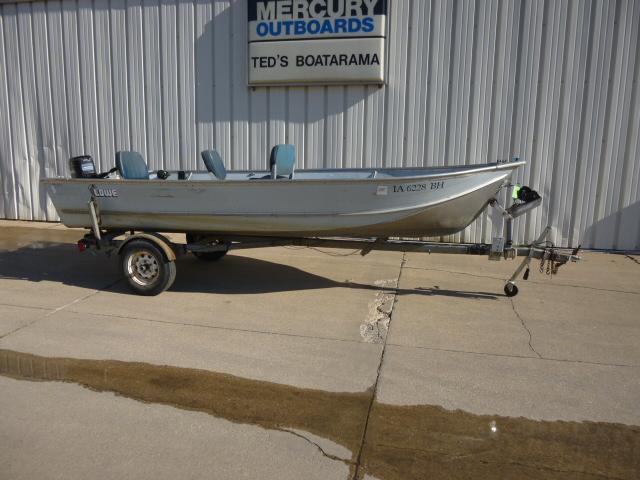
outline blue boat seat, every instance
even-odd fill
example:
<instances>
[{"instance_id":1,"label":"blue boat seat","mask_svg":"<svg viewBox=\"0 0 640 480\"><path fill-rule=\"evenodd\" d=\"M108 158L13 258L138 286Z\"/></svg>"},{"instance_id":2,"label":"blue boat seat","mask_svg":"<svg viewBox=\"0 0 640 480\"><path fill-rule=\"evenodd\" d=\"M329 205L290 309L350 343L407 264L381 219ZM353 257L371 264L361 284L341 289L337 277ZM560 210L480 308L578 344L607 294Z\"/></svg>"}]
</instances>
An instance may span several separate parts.
<instances>
[{"instance_id":1,"label":"blue boat seat","mask_svg":"<svg viewBox=\"0 0 640 480\"><path fill-rule=\"evenodd\" d=\"M207 170L220 180L225 180L227 173L222 159L217 150L213 149L211 150L206 150L201 152L201 155L207 169Z\"/></svg>"},{"instance_id":2,"label":"blue boat seat","mask_svg":"<svg viewBox=\"0 0 640 480\"><path fill-rule=\"evenodd\" d=\"M270 157L270 162L271 178L274 179L284 178L293 179L295 167L295 156L296 158L295 146L291 144L280 144L273 147Z\"/></svg>"},{"instance_id":3,"label":"blue boat seat","mask_svg":"<svg viewBox=\"0 0 640 480\"><path fill-rule=\"evenodd\" d=\"M116 154L116 166L121 177L125 179L149 179L149 172L148 167L142 156L138 152L132 151L118 151Z\"/></svg>"}]
</instances>

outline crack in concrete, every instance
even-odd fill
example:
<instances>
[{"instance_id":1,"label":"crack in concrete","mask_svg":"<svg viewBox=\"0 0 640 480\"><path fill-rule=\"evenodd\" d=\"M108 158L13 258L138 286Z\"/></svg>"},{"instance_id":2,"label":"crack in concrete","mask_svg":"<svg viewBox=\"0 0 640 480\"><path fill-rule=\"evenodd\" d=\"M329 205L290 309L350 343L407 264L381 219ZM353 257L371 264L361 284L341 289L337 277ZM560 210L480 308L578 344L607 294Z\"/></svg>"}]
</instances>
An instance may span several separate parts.
<instances>
[{"instance_id":1,"label":"crack in concrete","mask_svg":"<svg viewBox=\"0 0 640 480\"><path fill-rule=\"evenodd\" d=\"M376 398L379 381L387 345L388 332L389 332L394 309L398 300L398 296L397 292L393 294L393 298L389 312L389 316L387 329L387 333L384 339L382 351L376 373L376 378L372 388L371 398L368 406L367 413L355 463L354 473L351 480L357 480L359 477L360 470L362 463L362 457L370 420L374 403ZM397 278L395 284L398 289L400 285L400 281L405 263L406 263L406 252L403 252L403 254Z\"/></svg>"},{"instance_id":2,"label":"crack in concrete","mask_svg":"<svg viewBox=\"0 0 640 480\"><path fill-rule=\"evenodd\" d=\"M507 354L484 352L454 349L431 347L416 345L407 345L388 343L389 346L404 348L446 352L494 357L501 357L543 361L570 363L574 363L599 366L612 367L639 368L640 364L617 364L582 360L560 359L562 358L523 355Z\"/></svg>"},{"instance_id":3,"label":"crack in concrete","mask_svg":"<svg viewBox=\"0 0 640 480\"><path fill-rule=\"evenodd\" d=\"M4 306L17 308L34 310L49 311L52 309L48 307L38 306L33 306L16 304L6 303L0 303L0 306Z\"/></svg>"},{"instance_id":4,"label":"crack in concrete","mask_svg":"<svg viewBox=\"0 0 640 480\"><path fill-rule=\"evenodd\" d=\"M467 272L434 268L418 267L404 267L408 269L440 272L468 276L472 277L499 280L503 281L505 279L500 276L475 274ZM610 289L594 287L582 285L577 285L558 282L554 280L553 287L562 287L577 288L597 291L636 295L640 295L640 292L624 290ZM547 283L530 279L526 282L537 285L549 286Z\"/></svg>"},{"instance_id":5,"label":"crack in concrete","mask_svg":"<svg viewBox=\"0 0 640 480\"><path fill-rule=\"evenodd\" d=\"M114 286L124 278L120 278L113 282L100 289L95 290L68 303L54 309L45 309L49 311L42 316L11 331L7 333L0 336L0 340L31 326L36 323L53 315L68 307L79 303L101 292Z\"/></svg>"},{"instance_id":6,"label":"crack in concrete","mask_svg":"<svg viewBox=\"0 0 640 480\"><path fill-rule=\"evenodd\" d=\"M318 449L323 456L329 459L343 463L350 466L354 466L354 462L337 456L329 453L324 450L319 444L315 442L303 435L297 432L290 430L282 428L275 428L275 430L291 434L304 440Z\"/></svg>"},{"instance_id":7,"label":"crack in concrete","mask_svg":"<svg viewBox=\"0 0 640 480\"><path fill-rule=\"evenodd\" d=\"M278 332L266 331L251 329L247 329L210 325L195 323L178 322L127 315L102 313L96 312L91 312L91 315L110 318L116 318L126 320L130 320L178 326L183 326L244 333L250 333L288 337L311 339L318 340L333 341L351 343L362 343L362 341L342 338L317 336ZM88 312L70 309L69 312L79 314L85 314Z\"/></svg>"},{"instance_id":8,"label":"crack in concrete","mask_svg":"<svg viewBox=\"0 0 640 480\"><path fill-rule=\"evenodd\" d=\"M543 358L535 349L532 344L532 334L530 330L526 324L523 318L519 313L516 308L513 298L510 299L513 312L519 320L522 326L528 334L528 345L530 350L539 358Z\"/></svg>"}]
</instances>

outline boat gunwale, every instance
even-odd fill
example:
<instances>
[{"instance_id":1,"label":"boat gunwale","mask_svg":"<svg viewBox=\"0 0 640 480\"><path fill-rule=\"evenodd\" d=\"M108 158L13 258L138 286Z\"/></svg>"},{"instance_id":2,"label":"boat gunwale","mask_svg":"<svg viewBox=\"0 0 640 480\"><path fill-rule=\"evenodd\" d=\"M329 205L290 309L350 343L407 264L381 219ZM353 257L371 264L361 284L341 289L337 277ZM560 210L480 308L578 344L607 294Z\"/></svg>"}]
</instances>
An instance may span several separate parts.
<instances>
[{"instance_id":1,"label":"boat gunwale","mask_svg":"<svg viewBox=\"0 0 640 480\"><path fill-rule=\"evenodd\" d=\"M326 212L322 213L304 212L284 212L274 213L270 212L230 213L220 213L216 212L215 216L226 217L286 217L297 216L314 217L312 216L322 217L331 216L331 217L354 216L381 215L404 213L409 216L416 212L423 211L472 194L479 190L484 188L499 181L504 181L504 178L490 180L483 183L476 187L465 190L457 194L420 204L387 209L373 210L366 210L355 212ZM177 212L165 213L145 212L145 215L157 216L166 215L194 216L209 215L205 213ZM100 214L113 216L126 215L131 215L131 212L125 211L106 209L102 209ZM62 209L61 212L72 214L85 214L86 210L74 209Z\"/></svg>"},{"instance_id":2,"label":"boat gunwale","mask_svg":"<svg viewBox=\"0 0 640 480\"><path fill-rule=\"evenodd\" d=\"M418 174L388 178L379 177L369 178L333 178L311 179L306 178L278 179L265 178L255 179L231 179L219 180L215 179L199 180L189 180L169 179L156 182L152 179L92 178L77 178L47 177L40 180L42 184L113 184L168 186L187 186L262 185L298 185L303 183L308 185L319 184L335 184L372 183L380 185L424 179L433 179L463 176L479 173L504 170L513 170L527 163L522 160L509 162L472 165L456 165L445 167L404 167L329 169L314 169L300 170L296 172L312 172L343 173L368 171L382 173L386 172L415 170ZM250 170L231 170L227 173L269 173L265 171ZM428 173L428 170L438 170L448 168L452 171Z\"/></svg>"}]
</instances>

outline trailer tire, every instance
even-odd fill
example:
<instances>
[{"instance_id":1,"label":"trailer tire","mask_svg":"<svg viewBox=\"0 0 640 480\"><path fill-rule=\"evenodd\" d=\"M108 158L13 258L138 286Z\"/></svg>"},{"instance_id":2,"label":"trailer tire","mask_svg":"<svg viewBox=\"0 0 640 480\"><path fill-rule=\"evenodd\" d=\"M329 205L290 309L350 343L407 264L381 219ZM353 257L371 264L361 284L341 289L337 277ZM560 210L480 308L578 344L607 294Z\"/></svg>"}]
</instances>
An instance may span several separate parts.
<instances>
[{"instance_id":1,"label":"trailer tire","mask_svg":"<svg viewBox=\"0 0 640 480\"><path fill-rule=\"evenodd\" d=\"M220 250L222 251L204 252L191 252L195 257L201 260L211 262L218 261L228 253L228 250ZM193 234L187 234L186 237L187 243L197 243L201 238L200 236Z\"/></svg>"},{"instance_id":2,"label":"trailer tire","mask_svg":"<svg viewBox=\"0 0 640 480\"><path fill-rule=\"evenodd\" d=\"M130 287L137 294L148 296L155 296L169 288L174 282L176 275L176 266L174 261L167 259L161 249L153 242L146 240L140 239L131 241L124 246L121 256L121 266L122 272Z\"/></svg>"}]
</instances>

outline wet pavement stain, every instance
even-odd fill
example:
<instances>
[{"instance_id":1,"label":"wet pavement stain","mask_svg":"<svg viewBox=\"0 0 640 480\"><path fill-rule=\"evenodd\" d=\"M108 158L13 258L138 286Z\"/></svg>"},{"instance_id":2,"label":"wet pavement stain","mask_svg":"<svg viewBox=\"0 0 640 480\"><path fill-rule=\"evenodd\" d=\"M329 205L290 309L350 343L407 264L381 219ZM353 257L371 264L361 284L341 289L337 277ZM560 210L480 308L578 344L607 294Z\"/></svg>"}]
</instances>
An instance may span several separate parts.
<instances>
[{"instance_id":1,"label":"wet pavement stain","mask_svg":"<svg viewBox=\"0 0 640 480\"><path fill-rule=\"evenodd\" d=\"M357 475L360 479L369 474L380 480L457 478L562 479L568 478L585 479L611 478L618 479L637 479L640 475L640 427L617 424L588 422L546 421L472 414L460 411L451 411L435 406L392 406L374 401L371 414L367 414L373 391L357 393L333 393L241 378L232 375L202 370L124 361L51 358L0 349L0 375L21 380L71 382L99 392L111 392L135 400L202 412L237 423L250 424L291 433L303 437L304 431L335 442L351 450L353 458L344 462L350 465L352 476L356 471L356 457L369 418ZM326 453L327 457L337 461L343 460ZM306 438L321 450L321 446Z\"/></svg>"},{"instance_id":2,"label":"wet pavement stain","mask_svg":"<svg viewBox=\"0 0 640 480\"><path fill-rule=\"evenodd\" d=\"M0 251L14 251L24 247L28 247L32 249L36 249L49 247L53 245L70 244L75 244L78 240L82 238L87 231L67 229L59 229L51 227L47 228L37 228L13 226L2 226L0 229Z\"/></svg>"}]
</instances>

